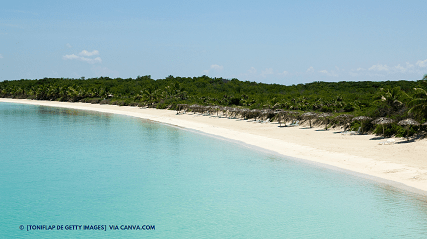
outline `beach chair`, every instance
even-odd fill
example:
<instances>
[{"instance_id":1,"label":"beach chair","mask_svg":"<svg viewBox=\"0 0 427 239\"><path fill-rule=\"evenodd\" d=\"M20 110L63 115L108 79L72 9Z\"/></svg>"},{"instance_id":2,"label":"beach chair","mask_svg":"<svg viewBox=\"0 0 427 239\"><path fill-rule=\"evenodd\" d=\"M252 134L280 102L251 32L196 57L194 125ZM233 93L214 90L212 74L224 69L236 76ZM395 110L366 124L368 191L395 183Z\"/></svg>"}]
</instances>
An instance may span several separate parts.
<instances>
[{"instance_id":1,"label":"beach chair","mask_svg":"<svg viewBox=\"0 0 427 239\"><path fill-rule=\"evenodd\" d=\"M268 119L264 121L260 121L260 123L269 123L270 121L269 117Z\"/></svg>"},{"instance_id":2,"label":"beach chair","mask_svg":"<svg viewBox=\"0 0 427 239\"><path fill-rule=\"evenodd\" d=\"M289 125L289 126L294 127L295 126L299 126L299 121L294 121L294 122Z\"/></svg>"},{"instance_id":3,"label":"beach chair","mask_svg":"<svg viewBox=\"0 0 427 239\"><path fill-rule=\"evenodd\" d=\"M387 139L387 140L380 142L379 145L393 145L395 143L395 139Z\"/></svg>"},{"instance_id":4,"label":"beach chair","mask_svg":"<svg viewBox=\"0 0 427 239\"><path fill-rule=\"evenodd\" d=\"M350 131L349 134L352 135L360 135L361 133L361 127L359 127L358 131Z\"/></svg>"},{"instance_id":5,"label":"beach chair","mask_svg":"<svg viewBox=\"0 0 427 239\"><path fill-rule=\"evenodd\" d=\"M386 142L387 145L391 145L395 143L395 139L388 139Z\"/></svg>"},{"instance_id":6,"label":"beach chair","mask_svg":"<svg viewBox=\"0 0 427 239\"><path fill-rule=\"evenodd\" d=\"M361 127L359 127L358 131L345 131L341 132L341 135L360 135L361 133Z\"/></svg>"}]
</instances>

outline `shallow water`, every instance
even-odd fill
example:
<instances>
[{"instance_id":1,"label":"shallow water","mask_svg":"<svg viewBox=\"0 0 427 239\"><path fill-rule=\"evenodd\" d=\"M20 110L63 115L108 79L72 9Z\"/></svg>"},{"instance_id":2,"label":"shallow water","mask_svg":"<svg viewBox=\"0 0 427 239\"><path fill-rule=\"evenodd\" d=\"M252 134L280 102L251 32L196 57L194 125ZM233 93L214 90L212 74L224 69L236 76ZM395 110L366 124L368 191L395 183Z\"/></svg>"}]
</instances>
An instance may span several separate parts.
<instances>
[{"instance_id":1,"label":"shallow water","mask_svg":"<svg viewBox=\"0 0 427 239\"><path fill-rule=\"evenodd\" d=\"M292 159L254 150L242 145L170 126L130 117L56 108L7 103L0 103L0 216L0 238L73 238L80 237L103 238L337 238L427 238L427 204L425 198L380 183L326 168L318 167ZM106 225L106 230L65 230L65 225ZM154 225L156 230L121 230L120 225ZM54 230L27 230L27 225L56 225ZM111 230L109 225L117 225L119 230ZM63 230L58 230L57 225L64 225Z\"/></svg>"}]
</instances>

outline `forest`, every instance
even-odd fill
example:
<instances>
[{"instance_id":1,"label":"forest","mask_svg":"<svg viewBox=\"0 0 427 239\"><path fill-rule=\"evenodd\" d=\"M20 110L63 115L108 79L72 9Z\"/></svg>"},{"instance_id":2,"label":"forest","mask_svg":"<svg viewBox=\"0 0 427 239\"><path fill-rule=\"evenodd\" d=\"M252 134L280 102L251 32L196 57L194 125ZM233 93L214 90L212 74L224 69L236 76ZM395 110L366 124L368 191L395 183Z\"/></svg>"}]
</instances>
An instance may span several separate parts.
<instances>
[{"instance_id":1,"label":"forest","mask_svg":"<svg viewBox=\"0 0 427 239\"><path fill-rule=\"evenodd\" d=\"M323 82L317 81L312 83L292 85L269 84L220 78L212 78L204 75L199 77L179 77L169 76L163 79L153 80L150 75L127 79L106 77L73 79L67 78L46 78L35 80L23 79L0 82L0 98L10 98L91 103L98 104L111 104L123 106L133 106L177 110L187 110L203 112L221 111L228 114L234 114L244 118L267 118L278 121L286 121L292 119L307 120L319 124L325 124L327 128L339 125L355 129L363 127L362 131L393 136L411 136L425 131L427 115L427 75L417 81L383 81L379 82L369 81L352 82L348 81L336 82ZM377 119L377 124L369 119Z\"/></svg>"}]
</instances>

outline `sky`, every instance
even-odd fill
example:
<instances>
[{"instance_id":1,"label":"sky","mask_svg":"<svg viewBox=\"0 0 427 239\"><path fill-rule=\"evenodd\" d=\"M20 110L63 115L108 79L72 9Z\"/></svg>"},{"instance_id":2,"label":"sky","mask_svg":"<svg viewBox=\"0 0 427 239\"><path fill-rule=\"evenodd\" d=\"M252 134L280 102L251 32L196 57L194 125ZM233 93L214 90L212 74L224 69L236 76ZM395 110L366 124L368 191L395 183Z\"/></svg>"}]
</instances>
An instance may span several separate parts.
<instances>
[{"instance_id":1,"label":"sky","mask_svg":"<svg viewBox=\"0 0 427 239\"><path fill-rule=\"evenodd\" d=\"M235 1L231 0L201 1L182 0L178 1L161 0L153 1L90 1L15 1L3 1L0 11L0 80L39 79L46 77L65 78L98 77L102 76L128 78L149 75L154 79L161 79L169 76L192 77L206 75L212 77L289 85L317 81L337 82L342 81L371 81L420 80L427 72L427 22L425 12L427 1L363 1L283 1Z\"/></svg>"}]
</instances>

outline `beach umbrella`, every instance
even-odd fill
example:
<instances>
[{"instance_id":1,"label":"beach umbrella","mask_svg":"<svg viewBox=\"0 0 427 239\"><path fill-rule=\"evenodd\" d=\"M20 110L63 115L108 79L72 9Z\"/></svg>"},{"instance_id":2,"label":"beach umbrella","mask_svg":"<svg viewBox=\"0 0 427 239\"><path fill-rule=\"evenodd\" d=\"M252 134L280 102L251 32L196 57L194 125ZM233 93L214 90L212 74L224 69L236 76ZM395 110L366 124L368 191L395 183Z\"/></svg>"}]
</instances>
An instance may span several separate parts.
<instances>
[{"instance_id":1,"label":"beach umbrella","mask_svg":"<svg viewBox=\"0 0 427 239\"><path fill-rule=\"evenodd\" d=\"M326 118L327 121L325 125L325 130L329 129L328 128L329 123L330 121L330 117L332 117L332 114L330 113L322 113L318 115L318 118L321 118L323 122Z\"/></svg>"},{"instance_id":2,"label":"beach umbrella","mask_svg":"<svg viewBox=\"0 0 427 239\"><path fill-rule=\"evenodd\" d=\"M204 113L204 111L206 108L206 107L202 105L197 105L199 106L195 109L199 112L197 113Z\"/></svg>"},{"instance_id":3,"label":"beach umbrella","mask_svg":"<svg viewBox=\"0 0 427 239\"><path fill-rule=\"evenodd\" d=\"M341 121L339 122L350 122L352 120L353 116L353 115L346 114L343 114L339 115L335 118Z\"/></svg>"},{"instance_id":4,"label":"beach umbrella","mask_svg":"<svg viewBox=\"0 0 427 239\"><path fill-rule=\"evenodd\" d=\"M409 140L409 129L410 125L417 126L418 126L421 124L416 121L412 119L408 118L409 119L402 120L398 122L398 125L406 126L407 132L407 140Z\"/></svg>"},{"instance_id":5,"label":"beach umbrella","mask_svg":"<svg viewBox=\"0 0 427 239\"><path fill-rule=\"evenodd\" d=\"M373 119L371 117L363 116L357 116L359 117L355 117L351 120L354 121L360 121L361 123L361 130L363 133L363 122L365 121L369 121Z\"/></svg>"},{"instance_id":6,"label":"beach umbrella","mask_svg":"<svg viewBox=\"0 0 427 239\"><path fill-rule=\"evenodd\" d=\"M379 118L371 122L373 124L377 124L375 125L379 124L382 125L383 129L383 137L385 137L385 134L384 125L393 123L394 121L392 119L384 117L380 117L382 118Z\"/></svg>"},{"instance_id":7,"label":"beach umbrella","mask_svg":"<svg viewBox=\"0 0 427 239\"><path fill-rule=\"evenodd\" d=\"M249 109L243 108L242 110L241 108L239 112L240 114L243 119L247 119L249 115L249 111L250 113Z\"/></svg>"},{"instance_id":8,"label":"beach umbrella","mask_svg":"<svg viewBox=\"0 0 427 239\"><path fill-rule=\"evenodd\" d=\"M334 118L337 120L342 124L344 125L344 131L346 130L347 126L348 123L352 120L353 116L354 115L345 114L341 114Z\"/></svg>"},{"instance_id":9,"label":"beach umbrella","mask_svg":"<svg viewBox=\"0 0 427 239\"><path fill-rule=\"evenodd\" d=\"M182 110L184 110L184 114L185 112L185 111L188 106L187 104L177 104L177 112L178 110L177 114Z\"/></svg>"},{"instance_id":10,"label":"beach umbrella","mask_svg":"<svg viewBox=\"0 0 427 239\"><path fill-rule=\"evenodd\" d=\"M202 106L202 112L204 115L206 111L207 114L210 114L212 107L213 106Z\"/></svg>"},{"instance_id":11,"label":"beach umbrella","mask_svg":"<svg viewBox=\"0 0 427 239\"><path fill-rule=\"evenodd\" d=\"M310 128L312 128L311 120L317 116L317 114L312 112L308 112L303 114L302 113L303 118L308 118L309 120Z\"/></svg>"},{"instance_id":12,"label":"beach umbrella","mask_svg":"<svg viewBox=\"0 0 427 239\"><path fill-rule=\"evenodd\" d=\"M277 115L281 114L285 111L281 109L278 109L273 112L273 113Z\"/></svg>"},{"instance_id":13,"label":"beach umbrella","mask_svg":"<svg viewBox=\"0 0 427 239\"><path fill-rule=\"evenodd\" d=\"M225 115L226 110L227 112L226 107L222 106L219 106L219 111L223 112L222 113L222 116L226 116Z\"/></svg>"},{"instance_id":14,"label":"beach umbrella","mask_svg":"<svg viewBox=\"0 0 427 239\"><path fill-rule=\"evenodd\" d=\"M218 117L219 108L221 107L217 106L212 106L212 108L215 112L216 110L217 116Z\"/></svg>"},{"instance_id":15,"label":"beach umbrella","mask_svg":"<svg viewBox=\"0 0 427 239\"><path fill-rule=\"evenodd\" d=\"M281 120L279 121L281 127L281 123L282 119L285 124L286 127L286 123L289 117L290 116L289 111L279 110L278 113L278 118Z\"/></svg>"},{"instance_id":16,"label":"beach umbrella","mask_svg":"<svg viewBox=\"0 0 427 239\"><path fill-rule=\"evenodd\" d=\"M226 107L222 107L222 110L221 108L223 115L224 115L228 116L229 118L230 114L231 107L224 106Z\"/></svg>"},{"instance_id":17,"label":"beach umbrella","mask_svg":"<svg viewBox=\"0 0 427 239\"><path fill-rule=\"evenodd\" d=\"M371 122L373 124L382 124L380 125L386 124L390 124L394 122L392 119L384 117L380 117L382 118L379 118Z\"/></svg>"},{"instance_id":18,"label":"beach umbrella","mask_svg":"<svg viewBox=\"0 0 427 239\"><path fill-rule=\"evenodd\" d=\"M410 125L419 126L420 124L416 121L412 119L408 118L409 119L402 120L397 123L400 125Z\"/></svg>"},{"instance_id":19,"label":"beach umbrella","mask_svg":"<svg viewBox=\"0 0 427 239\"><path fill-rule=\"evenodd\" d=\"M177 104L176 108L177 112L177 114L178 114L181 108L181 104Z\"/></svg>"},{"instance_id":20,"label":"beach umbrella","mask_svg":"<svg viewBox=\"0 0 427 239\"><path fill-rule=\"evenodd\" d=\"M359 117L355 117L351 120L356 121L368 121L373 119L371 117L363 116L357 116Z\"/></svg>"},{"instance_id":21,"label":"beach umbrella","mask_svg":"<svg viewBox=\"0 0 427 239\"><path fill-rule=\"evenodd\" d=\"M262 114L272 114L275 112L271 109L264 109L260 112L262 112Z\"/></svg>"},{"instance_id":22,"label":"beach umbrella","mask_svg":"<svg viewBox=\"0 0 427 239\"><path fill-rule=\"evenodd\" d=\"M190 105L189 107L192 111L194 113L195 112L199 112L201 106L196 104L192 104L194 105Z\"/></svg>"},{"instance_id":23,"label":"beach umbrella","mask_svg":"<svg viewBox=\"0 0 427 239\"><path fill-rule=\"evenodd\" d=\"M249 118L254 118L255 120L256 122L256 120L261 113L262 112L258 109L252 109L254 110L250 110L250 114Z\"/></svg>"},{"instance_id":24,"label":"beach umbrella","mask_svg":"<svg viewBox=\"0 0 427 239\"><path fill-rule=\"evenodd\" d=\"M182 104L182 108L184 111L184 113L187 111L189 106L187 105L189 104Z\"/></svg>"},{"instance_id":25,"label":"beach umbrella","mask_svg":"<svg viewBox=\"0 0 427 239\"><path fill-rule=\"evenodd\" d=\"M276 118L278 122L280 125L281 127L281 122L283 114L284 111L281 109L276 109L278 110L274 111L274 113L276 116ZM285 121L285 125L286 127L286 123Z\"/></svg>"},{"instance_id":26,"label":"beach umbrella","mask_svg":"<svg viewBox=\"0 0 427 239\"><path fill-rule=\"evenodd\" d=\"M212 106L203 106L203 113L207 112L208 116L209 115L214 112L213 111L213 110Z\"/></svg>"},{"instance_id":27,"label":"beach umbrella","mask_svg":"<svg viewBox=\"0 0 427 239\"><path fill-rule=\"evenodd\" d=\"M286 119L290 118L294 120L295 119L299 116L297 115L300 115L300 113L295 111L285 111L284 116L285 114Z\"/></svg>"},{"instance_id":28,"label":"beach umbrella","mask_svg":"<svg viewBox=\"0 0 427 239\"><path fill-rule=\"evenodd\" d=\"M238 114L240 114L240 116L242 111L240 109L236 108L232 108L231 110L231 114L233 118L236 118Z\"/></svg>"},{"instance_id":29,"label":"beach umbrella","mask_svg":"<svg viewBox=\"0 0 427 239\"><path fill-rule=\"evenodd\" d=\"M382 118L379 118L371 122L373 124L390 124L394 122L392 119L384 117L380 117Z\"/></svg>"},{"instance_id":30,"label":"beach umbrella","mask_svg":"<svg viewBox=\"0 0 427 239\"><path fill-rule=\"evenodd\" d=\"M264 119L264 117L269 118L267 117L271 115L274 114L274 111L271 109L263 109L262 111L261 109L261 114Z\"/></svg>"},{"instance_id":31,"label":"beach umbrella","mask_svg":"<svg viewBox=\"0 0 427 239\"><path fill-rule=\"evenodd\" d=\"M236 109L232 107L227 107L227 113L230 119L231 118L232 118L234 113L236 112Z\"/></svg>"},{"instance_id":32,"label":"beach umbrella","mask_svg":"<svg viewBox=\"0 0 427 239\"><path fill-rule=\"evenodd\" d=\"M194 111L198 113L201 113L203 106L199 105L195 105L194 107Z\"/></svg>"}]
</instances>

